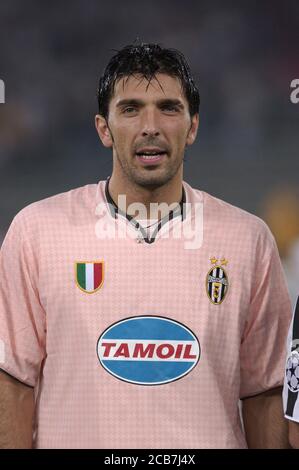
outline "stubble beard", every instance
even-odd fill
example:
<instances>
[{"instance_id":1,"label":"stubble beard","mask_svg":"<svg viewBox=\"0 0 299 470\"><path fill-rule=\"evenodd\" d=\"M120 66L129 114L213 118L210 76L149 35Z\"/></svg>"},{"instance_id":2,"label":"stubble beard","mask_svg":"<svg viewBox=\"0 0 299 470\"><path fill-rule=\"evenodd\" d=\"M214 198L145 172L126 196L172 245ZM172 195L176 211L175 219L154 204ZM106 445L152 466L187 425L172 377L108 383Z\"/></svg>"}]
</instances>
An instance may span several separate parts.
<instances>
[{"instance_id":1,"label":"stubble beard","mask_svg":"<svg viewBox=\"0 0 299 470\"><path fill-rule=\"evenodd\" d=\"M116 157L119 164L126 178L135 186L139 186L143 188L150 189L155 189L165 185L171 181L177 174L181 167L183 163L183 157L179 160L175 160L175 164L168 166L158 173L157 169L150 167L142 169L137 168L132 165L128 164L127 159L121 159L117 151L116 152Z\"/></svg>"}]
</instances>

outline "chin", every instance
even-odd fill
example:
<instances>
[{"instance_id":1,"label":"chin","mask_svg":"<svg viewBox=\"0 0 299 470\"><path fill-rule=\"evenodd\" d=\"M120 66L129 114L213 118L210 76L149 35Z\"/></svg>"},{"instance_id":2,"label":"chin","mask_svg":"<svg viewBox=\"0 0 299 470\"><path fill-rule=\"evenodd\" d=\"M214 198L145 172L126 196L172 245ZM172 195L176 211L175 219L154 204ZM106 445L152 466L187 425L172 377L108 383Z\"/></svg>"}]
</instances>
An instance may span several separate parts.
<instances>
[{"instance_id":1,"label":"chin","mask_svg":"<svg viewBox=\"0 0 299 470\"><path fill-rule=\"evenodd\" d=\"M140 175L134 174L132 178L131 178L133 182L139 186L150 189L160 187L168 183L174 176L173 174L156 174Z\"/></svg>"}]
</instances>

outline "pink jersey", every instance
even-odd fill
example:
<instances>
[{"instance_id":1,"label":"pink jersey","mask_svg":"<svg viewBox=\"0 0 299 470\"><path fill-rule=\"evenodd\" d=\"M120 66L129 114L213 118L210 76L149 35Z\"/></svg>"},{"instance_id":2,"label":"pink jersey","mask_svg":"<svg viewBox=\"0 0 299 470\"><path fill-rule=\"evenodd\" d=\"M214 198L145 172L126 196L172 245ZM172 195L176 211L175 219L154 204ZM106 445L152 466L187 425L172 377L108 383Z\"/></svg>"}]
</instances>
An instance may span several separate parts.
<instances>
[{"instance_id":1,"label":"pink jersey","mask_svg":"<svg viewBox=\"0 0 299 470\"><path fill-rule=\"evenodd\" d=\"M152 244L145 240L139 226L111 209L108 203L107 181L102 181L97 185L89 185L31 204L16 216L3 243L0 261L0 309L1 369L36 389L36 424L34 447L42 448L246 448L246 443L239 415L239 399L255 395L283 384L285 357L285 341L290 320L290 303L275 242L267 226L258 218L183 183L188 216L175 216L159 229Z\"/></svg>"}]
</instances>

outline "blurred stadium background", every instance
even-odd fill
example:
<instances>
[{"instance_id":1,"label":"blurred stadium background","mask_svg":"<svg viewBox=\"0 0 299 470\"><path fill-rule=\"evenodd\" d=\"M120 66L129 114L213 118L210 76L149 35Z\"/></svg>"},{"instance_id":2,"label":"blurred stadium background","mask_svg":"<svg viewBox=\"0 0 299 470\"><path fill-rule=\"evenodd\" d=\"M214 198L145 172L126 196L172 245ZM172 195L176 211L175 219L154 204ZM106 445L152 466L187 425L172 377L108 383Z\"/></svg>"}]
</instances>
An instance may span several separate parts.
<instances>
[{"instance_id":1,"label":"blurred stadium background","mask_svg":"<svg viewBox=\"0 0 299 470\"><path fill-rule=\"evenodd\" d=\"M179 49L186 55L200 88L201 98L201 123L197 143L186 153L185 180L197 187L260 216L268 222L277 240L286 271L293 300L299 288L299 204L298 187L299 165L299 106L290 102L290 81L299 77L299 0L233 1L203 0L199 2L188 0L139 1L135 0L119 1L80 0L53 2L11 0L0 3L0 77L6 84L6 104L0 104L0 244L14 215L29 203L69 189L106 178L111 173L111 154L101 146L94 128L94 115L97 111L96 98L97 80L114 50L134 41L137 37L144 42L156 42Z\"/></svg>"}]
</instances>

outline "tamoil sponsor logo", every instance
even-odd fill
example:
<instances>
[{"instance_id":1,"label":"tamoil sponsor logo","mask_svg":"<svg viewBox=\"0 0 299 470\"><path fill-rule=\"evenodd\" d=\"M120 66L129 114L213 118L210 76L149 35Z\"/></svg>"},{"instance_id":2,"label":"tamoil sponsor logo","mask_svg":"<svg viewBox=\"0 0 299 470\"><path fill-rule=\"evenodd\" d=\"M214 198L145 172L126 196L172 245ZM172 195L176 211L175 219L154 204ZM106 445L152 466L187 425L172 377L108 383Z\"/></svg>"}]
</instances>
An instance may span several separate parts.
<instances>
[{"instance_id":1,"label":"tamoil sponsor logo","mask_svg":"<svg viewBox=\"0 0 299 470\"><path fill-rule=\"evenodd\" d=\"M142 385L160 385L175 381L187 375L198 363L200 356L200 344L195 334L183 324L169 318L157 316L139 316L124 319L108 327L98 339L97 348L98 359L105 370L117 378L132 383Z\"/></svg>"}]
</instances>

